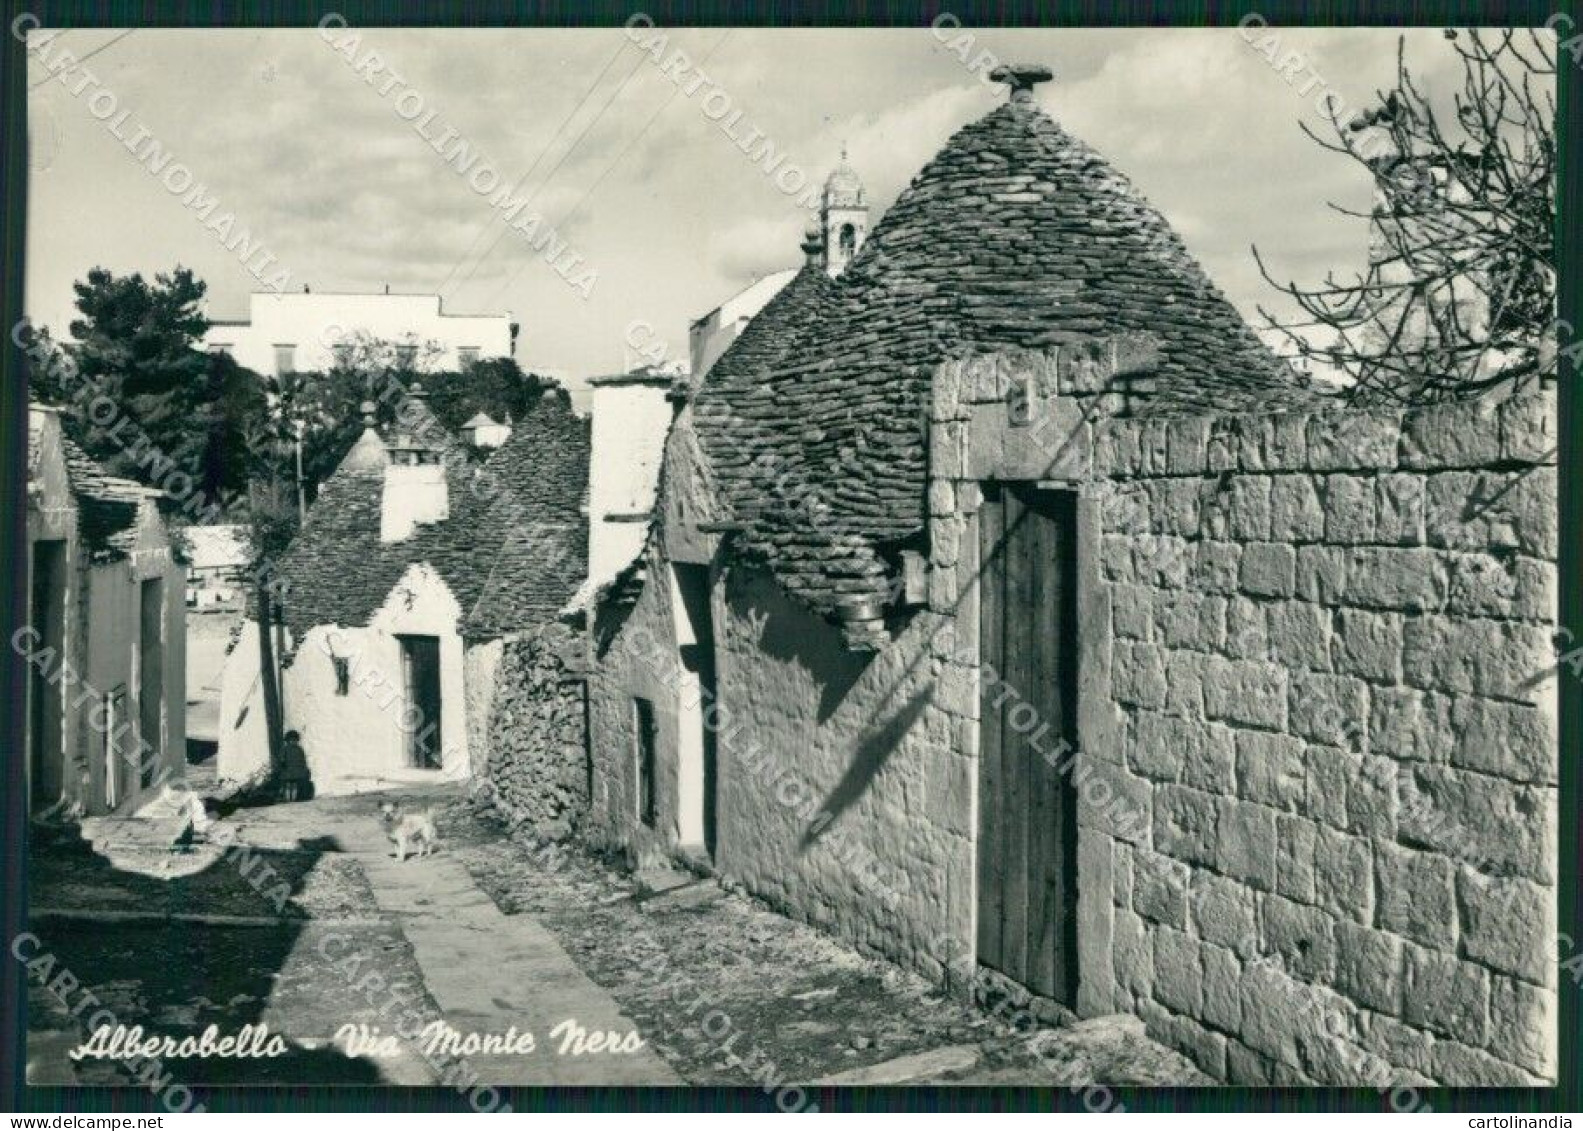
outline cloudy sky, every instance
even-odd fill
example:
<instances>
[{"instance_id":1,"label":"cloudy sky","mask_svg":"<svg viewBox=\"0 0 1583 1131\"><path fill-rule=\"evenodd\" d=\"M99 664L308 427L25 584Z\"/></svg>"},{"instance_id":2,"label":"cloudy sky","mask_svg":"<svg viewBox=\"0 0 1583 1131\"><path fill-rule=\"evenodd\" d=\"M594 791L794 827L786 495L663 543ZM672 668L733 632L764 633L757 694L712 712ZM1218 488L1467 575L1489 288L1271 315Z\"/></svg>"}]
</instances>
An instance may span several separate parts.
<instances>
[{"instance_id":1,"label":"cloudy sky","mask_svg":"<svg viewBox=\"0 0 1583 1131\"><path fill-rule=\"evenodd\" d=\"M437 115L430 134L452 127L525 194L598 274L589 299L567 285L399 115L394 89L385 97L314 31L71 31L63 38L91 72L131 115L121 134L145 127L290 271L293 289L442 293L450 313L510 312L522 324L518 361L573 382L622 368L627 326L643 319L685 359L688 323L760 275L795 264L804 215L704 112L705 85L690 96L615 28L596 30L364 30L355 56L374 48ZM1360 264L1367 244L1361 225L1327 211L1326 200L1363 205L1368 188L1351 163L1324 153L1298 131L1299 120L1323 127L1318 97L1330 89L1354 107L1391 82L1398 34L1382 30L1281 30L1278 49L1303 53L1306 69L1289 81L1234 30L979 31L972 49L1053 66L1058 80L1038 89L1040 102L1057 120L1101 151L1159 207L1246 316L1271 299L1248 250L1255 243L1279 272L1305 278ZM980 83L930 30L678 29L665 46L697 58L740 116L819 180L845 144L880 213L951 133L1005 99L1004 89ZM109 132L88 101L31 63L27 312L62 336L71 315L71 283L96 265L148 275L184 263L208 282L212 318L242 318L256 282L233 254ZM1408 58L1426 84L1447 88L1458 72L1439 31L1409 33Z\"/></svg>"}]
</instances>

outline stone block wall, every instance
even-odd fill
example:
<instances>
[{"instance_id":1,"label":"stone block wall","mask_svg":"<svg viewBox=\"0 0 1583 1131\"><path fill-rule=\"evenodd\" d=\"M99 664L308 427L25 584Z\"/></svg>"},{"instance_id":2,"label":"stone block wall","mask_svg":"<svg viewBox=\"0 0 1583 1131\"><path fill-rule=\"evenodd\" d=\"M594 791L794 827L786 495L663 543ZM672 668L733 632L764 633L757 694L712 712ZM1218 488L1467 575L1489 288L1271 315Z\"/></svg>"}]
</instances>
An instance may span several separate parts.
<instances>
[{"instance_id":1,"label":"stone block wall","mask_svg":"<svg viewBox=\"0 0 1583 1131\"><path fill-rule=\"evenodd\" d=\"M722 555L712 596L721 704L717 869L779 906L865 948L949 981L973 970L980 694L978 513L986 480L1029 482L1077 493L1078 747L1068 766L1078 792L1078 1013L1130 1012L1212 1074L1234 1083L1497 1084L1554 1079L1557 766L1553 675L1557 553L1554 400L1550 395L1398 413L1339 409L1213 417L1104 417L1123 408L1055 355L1016 353L948 362L935 374L930 421L927 555L878 655L845 651L839 629L792 602L766 573ZM654 701L658 752L656 836L663 840L675 813L676 665L666 560L694 560L680 545L650 551L644 592L600 663L591 709L595 741L593 833L628 848L647 835L635 817L633 695ZM1109 365L1147 365L1146 351L1127 340L1111 344Z\"/></svg>"},{"instance_id":2,"label":"stone block wall","mask_svg":"<svg viewBox=\"0 0 1583 1131\"><path fill-rule=\"evenodd\" d=\"M632 860L649 866L669 856L679 840L681 795L678 754L683 714L681 691L685 678L677 648L677 620L670 585L672 562L710 566L721 536L700 530L697 523L723 517L700 459L689 408L682 410L666 440L655 537L649 538L617 589L632 592L630 608L618 600L608 601L605 614L611 618L609 638L595 646L598 656L590 681L590 725L595 768L590 835L601 847L625 849ZM636 699L644 699L652 706L656 752L655 819L652 829L639 820ZM596 640L602 637L597 621L593 631Z\"/></svg>"},{"instance_id":3,"label":"stone block wall","mask_svg":"<svg viewBox=\"0 0 1583 1131\"><path fill-rule=\"evenodd\" d=\"M1101 521L1097 568L1105 591L1109 719L1083 745L1140 819L1129 837L1109 836L1115 1006L1141 1015L1152 1033L1231 1082L1512 1084L1555 1079L1557 743L1554 704L1557 525L1553 398L1534 396L1398 413L1333 410L1263 416L1104 421L1093 425L1091 484Z\"/></svg>"},{"instance_id":4,"label":"stone block wall","mask_svg":"<svg viewBox=\"0 0 1583 1131\"><path fill-rule=\"evenodd\" d=\"M724 580L716 623L721 704L718 869L791 916L815 924L866 952L890 958L942 981L972 949L974 872L974 760L960 753L960 743L976 739L974 686L947 665L953 645L952 617L921 609L880 653L849 651L839 629L790 599L764 570L736 566Z\"/></svg>"},{"instance_id":5,"label":"stone block wall","mask_svg":"<svg viewBox=\"0 0 1583 1131\"><path fill-rule=\"evenodd\" d=\"M485 769L494 803L512 821L542 838L559 839L576 832L586 818L589 805L589 769L584 680L567 662L582 646L581 636L564 626L554 624L507 639L501 649L488 721Z\"/></svg>"}]
</instances>

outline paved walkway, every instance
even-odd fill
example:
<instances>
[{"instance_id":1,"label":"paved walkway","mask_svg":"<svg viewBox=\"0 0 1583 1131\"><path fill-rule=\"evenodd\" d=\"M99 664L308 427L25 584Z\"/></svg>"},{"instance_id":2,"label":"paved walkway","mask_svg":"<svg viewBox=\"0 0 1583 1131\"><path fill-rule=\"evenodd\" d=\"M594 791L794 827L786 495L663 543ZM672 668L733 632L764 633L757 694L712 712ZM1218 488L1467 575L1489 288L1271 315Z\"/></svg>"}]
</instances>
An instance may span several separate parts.
<instances>
[{"instance_id":1,"label":"paved walkway","mask_svg":"<svg viewBox=\"0 0 1583 1131\"><path fill-rule=\"evenodd\" d=\"M451 1026L462 1033L503 1034L511 1027L534 1032L538 1043L532 1054L477 1054L463 1057L480 1080L497 1085L663 1085L683 1082L646 1044L634 1053L590 1052L577 1056L550 1033L567 1021L589 1033L629 1034L636 1029L609 994L587 977L545 928L526 915L506 916L477 887L463 866L444 852L397 862L376 818L354 819L337 832L343 848L358 858L380 909L393 914L414 951L427 988Z\"/></svg>"},{"instance_id":2,"label":"paved walkway","mask_svg":"<svg viewBox=\"0 0 1583 1131\"><path fill-rule=\"evenodd\" d=\"M209 1061L176 1067L188 1082L549 1085L755 1084L765 1079L825 1083L1202 1084L1208 1080L1181 1057L1148 1039L1135 1019L1107 1018L1040 1033L1039 1057L1021 1036L938 988L738 895L691 881L659 894L574 851L547 865L506 838L500 824L456 802L457 790L434 789L399 793L408 805L441 807L442 848L432 856L396 862L378 819L379 794L237 810L223 824L258 857L245 872L238 859L213 857L173 872L168 851L127 848L116 863L82 849L30 861L35 922L67 964L130 1020L175 1033L262 1023L291 1043L290 1055L264 1062ZM536 1047L526 1052L427 1057L413 1040L374 1052L331 1047L345 1025L368 1025L390 1035L414 1018L478 1037L532 1032ZM64 1059L80 1025L35 985L29 1072L38 1083L110 1083L82 1072L110 1067ZM639 1034L644 1044L630 1053L561 1051L566 1022L589 1034ZM290 881L290 901L283 914L251 884L259 867ZM149 952L171 959L150 968Z\"/></svg>"}]
</instances>

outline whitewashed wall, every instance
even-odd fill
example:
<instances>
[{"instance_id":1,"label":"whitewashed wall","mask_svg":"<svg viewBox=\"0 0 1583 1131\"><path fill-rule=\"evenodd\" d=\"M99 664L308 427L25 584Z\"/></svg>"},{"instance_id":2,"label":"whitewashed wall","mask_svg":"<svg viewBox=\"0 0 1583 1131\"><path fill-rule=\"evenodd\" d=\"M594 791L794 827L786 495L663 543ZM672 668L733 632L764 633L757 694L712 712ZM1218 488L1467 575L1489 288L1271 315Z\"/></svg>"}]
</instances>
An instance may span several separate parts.
<instances>
[{"instance_id":1,"label":"whitewashed wall","mask_svg":"<svg viewBox=\"0 0 1583 1131\"><path fill-rule=\"evenodd\" d=\"M263 698L259 675L258 626L255 621L247 621L234 648L227 657L222 675L218 734L217 775L223 786L245 782L268 769L268 749Z\"/></svg>"},{"instance_id":2,"label":"whitewashed wall","mask_svg":"<svg viewBox=\"0 0 1583 1131\"><path fill-rule=\"evenodd\" d=\"M464 646L457 629L462 609L435 570L422 563L411 566L366 627L315 626L306 633L282 679L285 728L299 731L317 794L327 795L361 792L403 784L466 779L470 774ZM268 765L261 687L257 680L257 629L249 624L227 668L222 693L219 775L222 781L241 781ZM440 639L443 767L438 771L408 766L406 729L415 716L406 708L399 635L432 635ZM348 694L337 695L334 656L346 657L351 665ZM241 729L234 727L239 709L246 703L249 712Z\"/></svg>"},{"instance_id":3,"label":"whitewashed wall","mask_svg":"<svg viewBox=\"0 0 1583 1131\"><path fill-rule=\"evenodd\" d=\"M589 487L589 576L591 586L607 583L640 553L647 530L646 522L611 519L645 514L653 508L666 438L672 419L672 405L668 397L668 380L646 383L619 381L594 384L592 406L591 461Z\"/></svg>"}]
</instances>

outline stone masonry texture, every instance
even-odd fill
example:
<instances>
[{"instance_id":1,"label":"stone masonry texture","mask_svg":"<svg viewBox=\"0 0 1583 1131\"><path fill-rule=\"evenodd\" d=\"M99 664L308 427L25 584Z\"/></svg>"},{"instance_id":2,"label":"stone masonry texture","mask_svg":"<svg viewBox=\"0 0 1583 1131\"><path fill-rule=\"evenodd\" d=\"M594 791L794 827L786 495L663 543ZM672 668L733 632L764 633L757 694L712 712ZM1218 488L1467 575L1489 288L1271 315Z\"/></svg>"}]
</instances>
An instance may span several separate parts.
<instances>
[{"instance_id":1,"label":"stone masonry texture","mask_svg":"<svg viewBox=\"0 0 1583 1131\"><path fill-rule=\"evenodd\" d=\"M684 546L709 561L721 707L716 870L793 915L948 983L973 970L979 701L977 516L983 480L1032 479L1078 492L1078 757L1068 764L1077 789L1078 1013L1130 1012L1209 1074L1234 1083L1492 1084L1554 1080L1557 749L1553 704L1556 524L1554 456L1531 435L1555 411L1549 394L1432 410L1464 443L1434 448L1419 414L1338 408L1207 417L1093 419L1066 410L1059 363L1016 350L942 365L931 397L928 580L878 653L844 649L838 629L803 609L764 571L722 549L689 546L678 511L639 567L648 579L603 653L590 700L594 770L590 834L641 855L673 839L677 719L673 612L663 572ZM1056 421L1049 476L1030 471L1030 445L1004 424L1008 379L1029 366L1040 378L1035 420ZM635 820L633 696L653 702L658 752L654 827ZM669 496L698 486L673 466Z\"/></svg>"},{"instance_id":2,"label":"stone masonry texture","mask_svg":"<svg viewBox=\"0 0 1583 1131\"><path fill-rule=\"evenodd\" d=\"M1076 792L1076 1013L1131 1012L1211 1076L1240 1083L1495 1084L1554 1079L1557 741L1553 722L1557 523L1553 395L1535 394L1407 412L1345 409L1265 351L1155 212L1116 171L1028 104L1014 101L959 132L902 194L837 281L805 273L727 352L678 424L667 452L649 546L598 604L589 710L594 763L589 835L637 856L677 849L694 800L678 752L696 727L680 645L697 611L676 609L680 565L706 568L719 706L716 871L794 915L950 983L976 970L980 709L990 678L980 652L980 511L985 483L1022 484L1075 494L1076 746L1061 767Z\"/></svg>"},{"instance_id":3,"label":"stone masonry texture","mask_svg":"<svg viewBox=\"0 0 1583 1131\"><path fill-rule=\"evenodd\" d=\"M1554 455L1532 441L1554 410L1549 396L1402 412L1340 410L1171 421L1170 435L1207 435L1206 445L1153 443L1154 421L1108 420L1094 425L1092 490L1103 500L1100 569L1115 614L1101 635L1110 654L1109 742L1084 741L1093 757L1108 760L1147 819L1142 841L1111 837L1114 915L1114 1008L1138 1013L1154 1034L1230 1082L1491 1085L1554 1080L1557 761L1553 690L1557 527Z\"/></svg>"},{"instance_id":4,"label":"stone masonry texture","mask_svg":"<svg viewBox=\"0 0 1583 1131\"><path fill-rule=\"evenodd\" d=\"M581 636L562 625L551 624L504 641L486 725L488 731L484 770L495 805L513 822L540 838L560 839L578 830L589 809L589 775L584 679L579 673L569 669L565 657L581 646Z\"/></svg>"}]
</instances>

